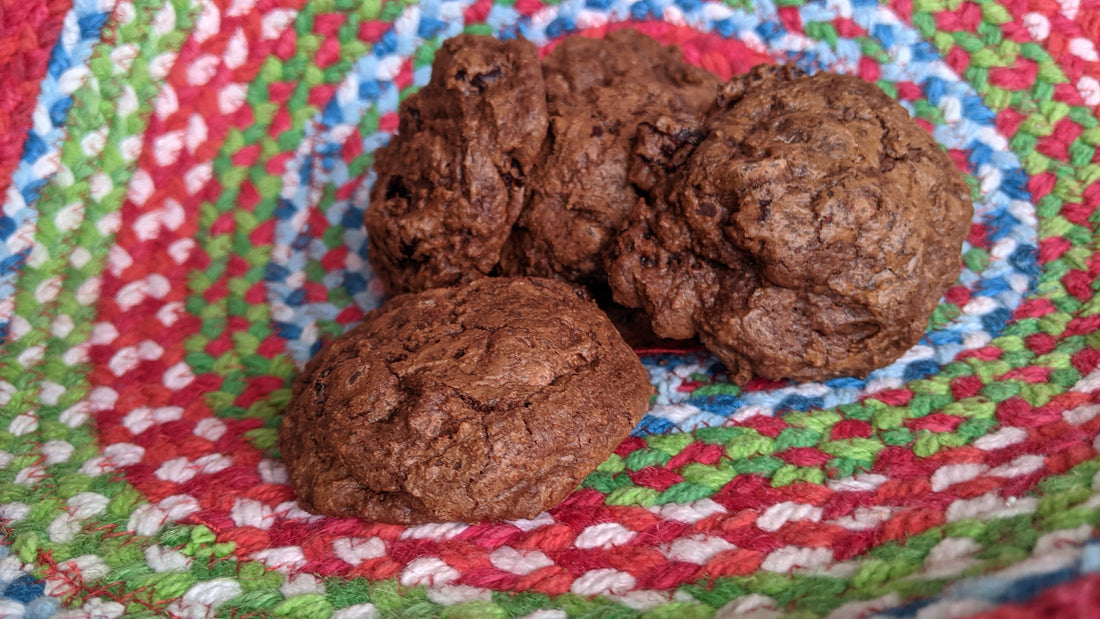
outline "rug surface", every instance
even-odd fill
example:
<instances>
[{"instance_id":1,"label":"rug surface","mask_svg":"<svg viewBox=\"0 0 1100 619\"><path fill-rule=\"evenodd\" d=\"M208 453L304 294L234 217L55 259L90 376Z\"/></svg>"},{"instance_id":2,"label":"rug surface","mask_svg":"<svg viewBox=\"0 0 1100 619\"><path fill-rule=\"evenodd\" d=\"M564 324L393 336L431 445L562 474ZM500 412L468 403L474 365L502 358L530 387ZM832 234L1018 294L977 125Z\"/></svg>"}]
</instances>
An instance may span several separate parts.
<instances>
[{"instance_id":1,"label":"rug surface","mask_svg":"<svg viewBox=\"0 0 1100 619\"><path fill-rule=\"evenodd\" d=\"M1100 597L1100 258L1094 232L1100 221L1100 0L825 0L427 0L4 0L0 5L0 581L0 617L567 617L1099 617ZM274 443L290 380L321 343L354 325L383 298L367 263L363 225L373 152L396 130L398 102L426 81L439 42L461 32L527 37L546 51L565 35L597 36L626 26L681 47L687 60L727 78L762 62L855 74L895 96L949 153L970 184L976 207L958 282L945 293L921 342L897 362L864 378L800 384L756 380L739 388L708 355L661 353L642 357L659 394L638 429L564 503L531 520L492 524L443 523L405 527L310 515L297 507Z\"/></svg>"}]
</instances>

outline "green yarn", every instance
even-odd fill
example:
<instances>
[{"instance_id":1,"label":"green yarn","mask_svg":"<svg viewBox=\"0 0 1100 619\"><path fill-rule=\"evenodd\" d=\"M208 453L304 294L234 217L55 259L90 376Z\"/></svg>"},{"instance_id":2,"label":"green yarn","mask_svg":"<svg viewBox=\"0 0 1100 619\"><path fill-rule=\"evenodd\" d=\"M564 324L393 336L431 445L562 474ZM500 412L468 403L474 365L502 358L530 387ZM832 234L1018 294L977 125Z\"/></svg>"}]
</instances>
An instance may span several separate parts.
<instances>
[{"instance_id":1,"label":"green yarn","mask_svg":"<svg viewBox=\"0 0 1100 619\"><path fill-rule=\"evenodd\" d=\"M820 445L820 449L828 454L836 456L842 456L868 462L872 461L874 457L883 447L883 443L878 440L872 439L851 438L842 440L825 442Z\"/></svg>"},{"instance_id":2,"label":"green yarn","mask_svg":"<svg viewBox=\"0 0 1100 619\"><path fill-rule=\"evenodd\" d=\"M735 478L737 473L730 468L721 466L717 467L704 465L699 463L689 463L679 471L686 481L708 488L713 491L717 491Z\"/></svg>"},{"instance_id":3,"label":"green yarn","mask_svg":"<svg viewBox=\"0 0 1100 619\"><path fill-rule=\"evenodd\" d=\"M648 466L663 466L671 457L667 452L650 449L639 449L632 452L625 458L624 464L626 468L633 471L637 471Z\"/></svg>"},{"instance_id":4,"label":"green yarn","mask_svg":"<svg viewBox=\"0 0 1100 619\"><path fill-rule=\"evenodd\" d=\"M686 481L674 485L670 487L658 497L654 498L654 504L681 503L687 503L712 496L716 490L713 488L699 484Z\"/></svg>"},{"instance_id":5,"label":"green yarn","mask_svg":"<svg viewBox=\"0 0 1100 619\"><path fill-rule=\"evenodd\" d=\"M745 429L744 433L732 438L727 442L726 453L730 458L735 460L742 459L758 454L767 454L772 453L775 449L773 440L761 435L753 430Z\"/></svg>"},{"instance_id":6,"label":"green yarn","mask_svg":"<svg viewBox=\"0 0 1100 619\"><path fill-rule=\"evenodd\" d=\"M326 619L332 614L334 609L329 601L322 594L299 594L284 600L275 605L271 610L272 614L277 617L283 617L309 619Z\"/></svg>"},{"instance_id":7,"label":"green yarn","mask_svg":"<svg viewBox=\"0 0 1100 619\"><path fill-rule=\"evenodd\" d=\"M674 456L680 452L695 440L690 433L674 433L673 434L655 435L650 435L645 438L646 443L651 449L663 452L669 456Z\"/></svg>"},{"instance_id":8,"label":"green yarn","mask_svg":"<svg viewBox=\"0 0 1100 619\"><path fill-rule=\"evenodd\" d=\"M490 601L471 601L443 608L440 616L444 619L506 619L510 614L502 607Z\"/></svg>"},{"instance_id":9,"label":"green yarn","mask_svg":"<svg viewBox=\"0 0 1100 619\"><path fill-rule=\"evenodd\" d=\"M673 602L668 604L649 610L641 614L642 619L709 619L715 616L716 610L712 608L680 602Z\"/></svg>"},{"instance_id":10,"label":"green yarn","mask_svg":"<svg viewBox=\"0 0 1100 619\"><path fill-rule=\"evenodd\" d=\"M653 488L633 486L625 486L617 488L608 494L605 501L609 505L636 505L644 507L648 507L655 504L659 493Z\"/></svg>"}]
</instances>

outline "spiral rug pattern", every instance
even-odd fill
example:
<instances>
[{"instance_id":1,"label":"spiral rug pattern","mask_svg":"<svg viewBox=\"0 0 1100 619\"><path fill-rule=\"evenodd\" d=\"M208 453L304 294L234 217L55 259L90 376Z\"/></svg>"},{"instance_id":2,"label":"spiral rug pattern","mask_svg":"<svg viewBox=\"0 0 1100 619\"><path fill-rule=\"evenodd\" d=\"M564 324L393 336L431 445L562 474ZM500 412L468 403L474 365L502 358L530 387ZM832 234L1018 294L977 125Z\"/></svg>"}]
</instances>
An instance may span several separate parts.
<instances>
[{"instance_id":1,"label":"spiral rug pattern","mask_svg":"<svg viewBox=\"0 0 1100 619\"><path fill-rule=\"evenodd\" d=\"M1096 0L424 0L27 0L0 5L0 535L0 617L534 617L1098 617L1100 606L1100 260L1094 232L1100 221L1100 3ZM410 527L310 515L297 507L274 441L291 379L325 339L343 333L383 300L370 269L363 226L374 151L396 131L398 101L426 82L440 41L462 32L527 38L544 48L571 34L595 36L624 26L681 47L687 60L726 78L765 62L858 75L890 93L944 147L970 183L976 208L957 283L947 290L917 347L867 378L796 384L757 380L741 387L706 353L656 354L642 358L658 394L639 427L565 502L533 519L495 524L441 523Z\"/></svg>"}]
</instances>

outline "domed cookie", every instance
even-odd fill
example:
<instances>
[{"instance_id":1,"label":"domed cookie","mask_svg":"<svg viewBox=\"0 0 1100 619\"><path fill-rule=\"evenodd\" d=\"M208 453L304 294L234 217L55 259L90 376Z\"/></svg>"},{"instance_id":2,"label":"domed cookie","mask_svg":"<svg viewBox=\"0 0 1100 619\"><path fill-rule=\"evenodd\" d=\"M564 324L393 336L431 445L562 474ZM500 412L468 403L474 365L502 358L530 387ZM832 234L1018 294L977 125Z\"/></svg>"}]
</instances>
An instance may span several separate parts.
<instances>
[{"instance_id":1,"label":"domed cookie","mask_svg":"<svg viewBox=\"0 0 1100 619\"><path fill-rule=\"evenodd\" d=\"M773 379L819 380L840 376L861 376L893 361L918 341L942 293L959 276L961 245L969 230L972 212L968 188L948 156L899 104L875 86L854 77L822 73L807 77L784 69L761 67L723 87L719 106L707 120L707 135L680 166L670 173L652 204L638 203L609 258L609 278L616 302L647 309L657 335L684 338L695 334L742 382L754 374Z\"/></svg>"},{"instance_id":2,"label":"domed cookie","mask_svg":"<svg viewBox=\"0 0 1100 619\"><path fill-rule=\"evenodd\" d=\"M313 512L397 523L440 521L492 521L533 517L564 499L628 434L646 412L652 388L642 364L594 303L561 281L527 278L483 278L466 286L436 289L394 298L367 315L362 324L322 349L295 382L278 442L302 507Z\"/></svg>"},{"instance_id":3,"label":"domed cookie","mask_svg":"<svg viewBox=\"0 0 1100 619\"><path fill-rule=\"evenodd\" d=\"M456 284L489 274L498 263L500 251L524 202L527 178L547 130L546 95L536 48L526 40L500 41L492 37L461 35L445 41L435 57L430 82L400 105L398 133L375 154L376 178L364 218L369 239L369 258L388 295Z\"/></svg>"}]
</instances>

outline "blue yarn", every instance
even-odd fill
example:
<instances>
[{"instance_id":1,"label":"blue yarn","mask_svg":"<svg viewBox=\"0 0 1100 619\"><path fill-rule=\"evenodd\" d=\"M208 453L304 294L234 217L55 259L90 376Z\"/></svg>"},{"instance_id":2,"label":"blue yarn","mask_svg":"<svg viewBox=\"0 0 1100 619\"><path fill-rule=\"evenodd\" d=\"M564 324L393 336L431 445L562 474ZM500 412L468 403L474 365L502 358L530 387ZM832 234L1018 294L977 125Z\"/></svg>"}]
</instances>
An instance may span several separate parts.
<instances>
[{"instance_id":1,"label":"blue yarn","mask_svg":"<svg viewBox=\"0 0 1100 619\"><path fill-rule=\"evenodd\" d=\"M358 273L350 272L345 275L345 281L344 285L348 292L353 295L366 290L367 288L367 282L363 275Z\"/></svg>"},{"instance_id":2,"label":"blue yarn","mask_svg":"<svg viewBox=\"0 0 1100 619\"><path fill-rule=\"evenodd\" d=\"M972 149L967 159L976 168L989 162L993 151L989 146L981 142L974 140L967 146Z\"/></svg>"},{"instance_id":3,"label":"blue yarn","mask_svg":"<svg viewBox=\"0 0 1100 619\"><path fill-rule=\"evenodd\" d=\"M64 122L71 107L73 102L71 97L65 97L57 100L49 106L48 111L51 123L57 126L61 126Z\"/></svg>"},{"instance_id":4,"label":"blue yarn","mask_svg":"<svg viewBox=\"0 0 1100 619\"><path fill-rule=\"evenodd\" d=\"M884 47L889 48L893 47L895 42L896 30L893 26L882 24L878 24L871 31L871 35Z\"/></svg>"},{"instance_id":5,"label":"blue yarn","mask_svg":"<svg viewBox=\"0 0 1100 619\"><path fill-rule=\"evenodd\" d=\"M341 123L343 120L343 111L337 99L333 98L325 107L322 113L321 120L327 125L332 126Z\"/></svg>"},{"instance_id":6,"label":"blue yarn","mask_svg":"<svg viewBox=\"0 0 1100 619\"><path fill-rule=\"evenodd\" d=\"M281 322L273 322L273 330L276 335L289 340L296 340L301 337L301 328L298 326L293 324Z\"/></svg>"},{"instance_id":7,"label":"blue yarn","mask_svg":"<svg viewBox=\"0 0 1100 619\"><path fill-rule=\"evenodd\" d=\"M297 251L301 251L307 249L309 246L311 239L305 232L295 237L291 244L291 248ZM307 228L306 232L308 232Z\"/></svg>"},{"instance_id":8,"label":"blue yarn","mask_svg":"<svg viewBox=\"0 0 1100 619\"><path fill-rule=\"evenodd\" d=\"M661 15L661 10L655 3L648 0L641 0L631 6L631 14L634 19L641 20L656 18Z\"/></svg>"},{"instance_id":9,"label":"blue yarn","mask_svg":"<svg viewBox=\"0 0 1100 619\"><path fill-rule=\"evenodd\" d=\"M47 153L48 147L44 141L34 131L27 134L24 143L24 155L32 158L36 160Z\"/></svg>"},{"instance_id":10,"label":"blue yarn","mask_svg":"<svg viewBox=\"0 0 1100 619\"><path fill-rule=\"evenodd\" d=\"M981 317L981 322L985 330L992 333L999 333L1007 322L1011 317L1011 312L1007 309L1002 307L993 310Z\"/></svg>"},{"instance_id":11,"label":"blue yarn","mask_svg":"<svg viewBox=\"0 0 1100 619\"><path fill-rule=\"evenodd\" d=\"M930 62L939 60L940 58L938 53L933 46L929 43L923 41L913 45L911 49L912 51L912 59L917 62Z\"/></svg>"},{"instance_id":12,"label":"blue yarn","mask_svg":"<svg viewBox=\"0 0 1100 619\"><path fill-rule=\"evenodd\" d=\"M275 217L280 220L289 220L297 211L296 206L288 200L284 199L280 199L277 204L274 214Z\"/></svg>"},{"instance_id":13,"label":"blue yarn","mask_svg":"<svg viewBox=\"0 0 1100 619\"><path fill-rule=\"evenodd\" d=\"M1011 582L1011 586L1005 588L1004 592L996 601L1000 603L1016 603L1025 602L1044 590L1050 587L1069 581L1078 575L1075 569L1068 568L1029 577L1020 578Z\"/></svg>"},{"instance_id":14,"label":"blue yarn","mask_svg":"<svg viewBox=\"0 0 1100 619\"><path fill-rule=\"evenodd\" d=\"M725 19L714 22L715 31L724 37L732 37L737 31L737 26L731 19Z\"/></svg>"},{"instance_id":15,"label":"blue yarn","mask_svg":"<svg viewBox=\"0 0 1100 619\"><path fill-rule=\"evenodd\" d=\"M987 226L987 237L993 241L997 241L1011 233L1013 229L1021 223L1008 211L1004 210L995 216L986 220Z\"/></svg>"},{"instance_id":16,"label":"blue yarn","mask_svg":"<svg viewBox=\"0 0 1100 619\"><path fill-rule=\"evenodd\" d=\"M447 22L438 19L425 17L421 16L417 31L418 36L428 39L433 37L445 30L447 26Z\"/></svg>"},{"instance_id":17,"label":"blue yarn","mask_svg":"<svg viewBox=\"0 0 1100 619\"><path fill-rule=\"evenodd\" d=\"M897 618L914 617L918 614L920 610L934 602L934 598L916 600L900 606L878 611L878 617L892 617Z\"/></svg>"},{"instance_id":18,"label":"blue yarn","mask_svg":"<svg viewBox=\"0 0 1100 619\"><path fill-rule=\"evenodd\" d=\"M865 380L852 377L841 377L825 381L825 385L833 389L860 389L866 386L866 382Z\"/></svg>"},{"instance_id":19,"label":"blue yarn","mask_svg":"<svg viewBox=\"0 0 1100 619\"><path fill-rule=\"evenodd\" d=\"M974 294L981 296L994 296L1003 292L1012 290L1007 281L1002 277L994 277L981 280L974 286Z\"/></svg>"},{"instance_id":20,"label":"blue yarn","mask_svg":"<svg viewBox=\"0 0 1100 619\"><path fill-rule=\"evenodd\" d=\"M941 98L945 95L947 87L944 81L935 77L929 77L924 86L923 91L929 103L937 106Z\"/></svg>"},{"instance_id":21,"label":"blue yarn","mask_svg":"<svg viewBox=\"0 0 1100 619\"><path fill-rule=\"evenodd\" d=\"M991 109L985 105L983 101L978 97L972 96L966 96L962 98L963 114L969 121L991 126L995 119L995 115Z\"/></svg>"},{"instance_id":22,"label":"blue yarn","mask_svg":"<svg viewBox=\"0 0 1100 619\"><path fill-rule=\"evenodd\" d=\"M66 70L72 65L72 58L68 51L60 46L56 46L47 67L47 76L55 80ZM47 89L47 85L43 84L43 89Z\"/></svg>"},{"instance_id":23,"label":"blue yarn","mask_svg":"<svg viewBox=\"0 0 1100 619\"><path fill-rule=\"evenodd\" d=\"M91 13L78 18L77 23L80 29L81 38L89 39L97 37L102 28L107 21L108 17L107 13Z\"/></svg>"},{"instance_id":24,"label":"blue yarn","mask_svg":"<svg viewBox=\"0 0 1100 619\"><path fill-rule=\"evenodd\" d=\"M265 273L264 280L270 282L284 282L290 274L286 268L273 262L269 262L265 267Z\"/></svg>"},{"instance_id":25,"label":"blue yarn","mask_svg":"<svg viewBox=\"0 0 1100 619\"><path fill-rule=\"evenodd\" d=\"M927 338L933 345L938 346L951 343L956 343L961 341L961 337L959 333L953 330L943 330L933 331L927 334Z\"/></svg>"},{"instance_id":26,"label":"blue yarn","mask_svg":"<svg viewBox=\"0 0 1100 619\"><path fill-rule=\"evenodd\" d=\"M568 34L576 29L575 23L571 17L564 16L560 16L549 23L546 28L546 35L552 38L557 38Z\"/></svg>"},{"instance_id":27,"label":"blue yarn","mask_svg":"<svg viewBox=\"0 0 1100 619\"><path fill-rule=\"evenodd\" d=\"M392 29L385 32L374 45L372 51L375 56L380 58L395 53L398 44L396 35Z\"/></svg>"},{"instance_id":28,"label":"blue yarn","mask_svg":"<svg viewBox=\"0 0 1100 619\"><path fill-rule=\"evenodd\" d=\"M358 93L360 98L365 99L373 99L379 96L381 92L381 88L379 84L376 80L364 80L359 84Z\"/></svg>"},{"instance_id":29,"label":"blue yarn","mask_svg":"<svg viewBox=\"0 0 1100 619\"><path fill-rule=\"evenodd\" d=\"M35 580L30 574L24 574L7 586L3 591L3 595L24 604L25 604L44 594L44 583Z\"/></svg>"},{"instance_id":30,"label":"blue yarn","mask_svg":"<svg viewBox=\"0 0 1100 619\"><path fill-rule=\"evenodd\" d=\"M776 407L776 411L798 411L802 412L814 409L821 409L824 405L823 397L815 396L791 395L783 399Z\"/></svg>"},{"instance_id":31,"label":"blue yarn","mask_svg":"<svg viewBox=\"0 0 1100 619\"><path fill-rule=\"evenodd\" d=\"M770 41L776 37L785 34L785 32L779 24L772 22L766 21L759 24L755 29L759 36L766 41Z\"/></svg>"},{"instance_id":32,"label":"blue yarn","mask_svg":"<svg viewBox=\"0 0 1100 619\"><path fill-rule=\"evenodd\" d=\"M30 251L29 248L24 250L0 259L0 271L14 270L23 264ZM5 216L2 219L10 219Z\"/></svg>"},{"instance_id":33,"label":"blue yarn","mask_svg":"<svg viewBox=\"0 0 1100 619\"><path fill-rule=\"evenodd\" d=\"M0 241L6 241L12 233L13 234L17 227L14 220L6 215L0 215Z\"/></svg>"},{"instance_id":34,"label":"blue yarn","mask_svg":"<svg viewBox=\"0 0 1100 619\"><path fill-rule=\"evenodd\" d=\"M664 434L675 427L673 423L667 419L646 415L631 432L631 436L643 436L647 434Z\"/></svg>"},{"instance_id":35,"label":"blue yarn","mask_svg":"<svg viewBox=\"0 0 1100 619\"><path fill-rule=\"evenodd\" d=\"M1029 244L1020 244L1007 259L1010 264L1016 269L1032 277L1036 277L1040 274L1041 270L1038 264L1037 248Z\"/></svg>"},{"instance_id":36,"label":"blue yarn","mask_svg":"<svg viewBox=\"0 0 1100 619\"><path fill-rule=\"evenodd\" d=\"M1031 201L1031 196L1027 188L1028 177L1026 173L1023 169L1017 167L1006 172L1002 177L999 189L1012 199L1016 200Z\"/></svg>"},{"instance_id":37,"label":"blue yarn","mask_svg":"<svg viewBox=\"0 0 1100 619\"><path fill-rule=\"evenodd\" d=\"M341 227L354 229L362 225L364 214L364 210L356 207L348 207L343 213L340 219L339 224Z\"/></svg>"},{"instance_id":38,"label":"blue yarn","mask_svg":"<svg viewBox=\"0 0 1100 619\"><path fill-rule=\"evenodd\" d=\"M938 361L931 359L913 361L906 365L902 376L905 381L918 380L934 374L938 372L940 365Z\"/></svg>"},{"instance_id":39,"label":"blue yarn","mask_svg":"<svg viewBox=\"0 0 1100 619\"><path fill-rule=\"evenodd\" d=\"M703 410L726 414L731 410L735 410L741 406L742 402L738 396L722 394L712 396L692 398L687 401L694 406Z\"/></svg>"},{"instance_id":40,"label":"blue yarn","mask_svg":"<svg viewBox=\"0 0 1100 619\"><path fill-rule=\"evenodd\" d=\"M292 307L299 306L303 304L305 300L305 290L298 288L300 289L295 289L285 296L284 301L286 304Z\"/></svg>"},{"instance_id":41,"label":"blue yarn","mask_svg":"<svg viewBox=\"0 0 1100 619\"><path fill-rule=\"evenodd\" d=\"M302 185L308 185L312 171L311 170L313 163L313 155L311 154L303 158L301 165L298 171L299 181Z\"/></svg>"}]
</instances>

